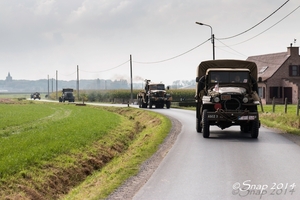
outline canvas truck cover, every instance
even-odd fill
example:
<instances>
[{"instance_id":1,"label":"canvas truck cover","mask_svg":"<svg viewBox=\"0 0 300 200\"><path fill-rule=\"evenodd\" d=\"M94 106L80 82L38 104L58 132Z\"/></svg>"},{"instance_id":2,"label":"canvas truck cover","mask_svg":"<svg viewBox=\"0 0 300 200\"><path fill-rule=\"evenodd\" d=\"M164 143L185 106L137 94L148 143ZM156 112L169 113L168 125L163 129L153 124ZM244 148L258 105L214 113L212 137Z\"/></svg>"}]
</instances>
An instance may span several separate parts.
<instances>
[{"instance_id":1,"label":"canvas truck cover","mask_svg":"<svg viewBox=\"0 0 300 200\"><path fill-rule=\"evenodd\" d=\"M236 69L234 68L245 69L249 69L252 77L257 81L257 66L254 62L239 60L211 60L209 61L204 61L199 64L197 71L197 77L199 78L205 75L207 70L213 68L229 68Z\"/></svg>"}]
</instances>

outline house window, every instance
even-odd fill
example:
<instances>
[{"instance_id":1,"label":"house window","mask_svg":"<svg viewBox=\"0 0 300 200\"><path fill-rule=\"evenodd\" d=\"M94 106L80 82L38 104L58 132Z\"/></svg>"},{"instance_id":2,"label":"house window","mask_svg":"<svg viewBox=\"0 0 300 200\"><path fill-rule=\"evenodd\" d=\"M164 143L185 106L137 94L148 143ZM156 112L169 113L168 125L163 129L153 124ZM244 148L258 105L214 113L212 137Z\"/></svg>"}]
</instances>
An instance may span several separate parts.
<instances>
[{"instance_id":1,"label":"house window","mask_svg":"<svg viewBox=\"0 0 300 200\"><path fill-rule=\"evenodd\" d=\"M258 94L260 98L265 99L265 87L258 87Z\"/></svg>"},{"instance_id":2,"label":"house window","mask_svg":"<svg viewBox=\"0 0 300 200\"><path fill-rule=\"evenodd\" d=\"M275 97L276 98L282 98L282 87L270 87L270 97L271 99Z\"/></svg>"},{"instance_id":3,"label":"house window","mask_svg":"<svg viewBox=\"0 0 300 200\"><path fill-rule=\"evenodd\" d=\"M259 74L261 74L265 72L268 68L268 66L264 66L259 70Z\"/></svg>"},{"instance_id":4,"label":"house window","mask_svg":"<svg viewBox=\"0 0 300 200\"><path fill-rule=\"evenodd\" d=\"M289 68L289 76L300 76L300 66L298 65L290 65Z\"/></svg>"}]
</instances>

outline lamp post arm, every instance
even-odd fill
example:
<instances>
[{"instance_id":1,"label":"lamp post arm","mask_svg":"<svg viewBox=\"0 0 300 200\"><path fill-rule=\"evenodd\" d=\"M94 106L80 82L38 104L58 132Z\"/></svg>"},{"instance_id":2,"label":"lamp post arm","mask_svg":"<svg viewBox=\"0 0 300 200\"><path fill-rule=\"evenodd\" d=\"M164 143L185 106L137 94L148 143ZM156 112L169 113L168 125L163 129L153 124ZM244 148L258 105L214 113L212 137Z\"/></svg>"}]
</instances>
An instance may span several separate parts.
<instances>
[{"instance_id":1,"label":"lamp post arm","mask_svg":"<svg viewBox=\"0 0 300 200\"><path fill-rule=\"evenodd\" d=\"M195 22L197 23L195 24L202 25L210 27L211 30L211 40L213 47L213 60L215 60L215 40L214 42L215 38L213 33L213 29L212 26L210 26L210 25L199 22Z\"/></svg>"}]
</instances>

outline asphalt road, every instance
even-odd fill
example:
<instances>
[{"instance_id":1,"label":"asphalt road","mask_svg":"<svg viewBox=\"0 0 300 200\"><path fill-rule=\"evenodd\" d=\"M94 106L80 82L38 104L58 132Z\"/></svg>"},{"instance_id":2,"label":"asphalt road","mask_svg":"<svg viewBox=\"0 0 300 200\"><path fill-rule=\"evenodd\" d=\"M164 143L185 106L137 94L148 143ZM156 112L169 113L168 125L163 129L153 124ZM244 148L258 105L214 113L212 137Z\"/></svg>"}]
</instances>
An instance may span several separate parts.
<instances>
[{"instance_id":1,"label":"asphalt road","mask_svg":"<svg viewBox=\"0 0 300 200\"><path fill-rule=\"evenodd\" d=\"M237 199L295 199L300 200L300 147L296 144L277 133L272 130L261 127L258 139L252 139L249 135L240 133L239 127L232 127L222 130L215 126L210 126L211 133L210 138L204 139L201 133L197 133L195 127L195 112L191 111L175 109L153 109L153 111L168 115L177 119L182 123L182 130L173 146L151 177L140 190L136 194L133 199L138 200L167 200L186 199L190 200Z\"/></svg>"}]
</instances>

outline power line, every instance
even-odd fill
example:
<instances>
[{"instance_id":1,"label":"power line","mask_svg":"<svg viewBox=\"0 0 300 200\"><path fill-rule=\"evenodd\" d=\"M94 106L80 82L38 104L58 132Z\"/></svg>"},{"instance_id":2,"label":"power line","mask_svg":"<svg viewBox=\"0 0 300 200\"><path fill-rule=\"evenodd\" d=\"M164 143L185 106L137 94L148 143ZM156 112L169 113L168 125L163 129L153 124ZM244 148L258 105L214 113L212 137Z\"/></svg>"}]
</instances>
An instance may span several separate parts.
<instances>
[{"instance_id":1,"label":"power line","mask_svg":"<svg viewBox=\"0 0 300 200\"><path fill-rule=\"evenodd\" d=\"M265 30L258 34L242 42L236 44L230 45L231 46L235 46L246 42L255 38L264 33L278 24L285 19L294 12L298 9L300 8L300 5L293 10L287 15L277 22ZM216 39L219 41L220 41L220 39ZM228 47L229 47L229 46L225 45Z\"/></svg>"},{"instance_id":2,"label":"power line","mask_svg":"<svg viewBox=\"0 0 300 200\"><path fill-rule=\"evenodd\" d=\"M69 74L61 74L65 76L70 76L75 74L76 72L76 71Z\"/></svg>"},{"instance_id":3,"label":"power line","mask_svg":"<svg viewBox=\"0 0 300 200\"><path fill-rule=\"evenodd\" d=\"M248 29L247 30L233 36L228 37L224 38L218 38L218 40L222 40L229 39L239 36L251 30L256 27L269 18L279 10L286 4L287 4L289 0L287 0L287 1L273 12L268 16L258 23L252 27Z\"/></svg>"},{"instance_id":4,"label":"power line","mask_svg":"<svg viewBox=\"0 0 300 200\"><path fill-rule=\"evenodd\" d=\"M259 60L260 59L251 58L255 61L257 61L267 64L278 65L278 63L274 63L269 61ZM233 51L239 54L240 55L247 57L250 57L248 56L247 56L235 50L229 46L218 40L218 41L224 45L225 46L229 48Z\"/></svg>"},{"instance_id":5,"label":"power line","mask_svg":"<svg viewBox=\"0 0 300 200\"><path fill-rule=\"evenodd\" d=\"M145 64L152 64L164 62L177 58L190 52L206 43L206 42L210 40L210 37L209 39L200 44L193 48L185 52L178 55L164 60L149 62L143 62L137 61L133 61L134 63Z\"/></svg>"},{"instance_id":6,"label":"power line","mask_svg":"<svg viewBox=\"0 0 300 200\"><path fill-rule=\"evenodd\" d=\"M105 70L97 71L91 71L81 70L79 71L90 73L99 73L109 71L120 67L129 62L129 60L127 60L127 61L119 65Z\"/></svg>"},{"instance_id":7,"label":"power line","mask_svg":"<svg viewBox=\"0 0 300 200\"><path fill-rule=\"evenodd\" d=\"M243 56L246 57L247 57L247 56L235 50L229 46L227 45L223 42L217 39L220 43L221 43L226 47L230 49L238 54Z\"/></svg>"}]
</instances>

